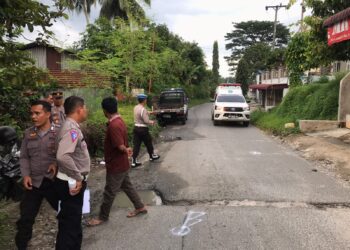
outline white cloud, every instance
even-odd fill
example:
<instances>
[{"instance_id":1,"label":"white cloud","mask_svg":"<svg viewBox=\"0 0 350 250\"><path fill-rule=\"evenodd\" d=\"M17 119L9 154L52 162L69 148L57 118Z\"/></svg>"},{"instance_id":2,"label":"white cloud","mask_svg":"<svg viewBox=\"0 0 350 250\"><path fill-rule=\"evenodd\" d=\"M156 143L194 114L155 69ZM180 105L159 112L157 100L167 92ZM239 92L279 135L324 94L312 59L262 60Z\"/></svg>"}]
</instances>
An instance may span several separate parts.
<instances>
[{"instance_id":1,"label":"white cloud","mask_svg":"<svg viewBox=\"0 0 350 250\"><path fill-rule=\"evenodd\" d=\"M223 57L230 55L230 52L225 50L225 41L224 36L233 29L233 22L238 22L252 20L267 20L274 21L275 12L271 9L266 12L265 5L276 5L280 4L281 0L272 0L268 1L254 0L242 0L238 1L230 0L181 0L175 1L153 0L152 5L152 13L156 22L165 22L173 32L177 33L186 40L195 41L202 47L208 64L211 68L212 54L212 46L214 41L217 40L219 44L220 68L220 72L222 76L229 76L228 66ZM298 21L301 12L300 5L296 4L290 10L280 9L278 16L278 20L285 25L290 25ZM288 0L283 0L284 4L287 4Z\"/></svg>"}]
</instances>

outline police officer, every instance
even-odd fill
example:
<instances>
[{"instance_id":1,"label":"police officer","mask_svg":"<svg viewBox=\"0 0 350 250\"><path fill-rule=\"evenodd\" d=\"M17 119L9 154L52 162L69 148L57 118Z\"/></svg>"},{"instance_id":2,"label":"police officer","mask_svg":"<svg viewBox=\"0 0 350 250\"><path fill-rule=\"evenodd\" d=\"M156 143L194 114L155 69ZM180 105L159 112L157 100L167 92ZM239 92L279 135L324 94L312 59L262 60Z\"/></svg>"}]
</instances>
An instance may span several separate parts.
<instances>
[{"instance_id":1,"label":"police officer","mask_svg":"<svg viewBox=\"0 0 350 250\"><path fill-rule=\"evenodd\" d=\"M56 91L52 92L53 103L51 112L52 114L51 118L53 122L54 122L56 126L61 127L63 124L66 118L65 112L63 104L63 92L61 91Z\"/></svg>"},{"instance_id":2,"label":"police officer","mask_svg":"<svg viewBox=\"0 0 350 250\"><path fill-rule=\"evenodd\" d=\"M58 231L56 243L56 249L65 250L80 249L82 240L82 229L81 224L83 200L84 192L86 185L87 176L90 171L90 159L86 143L80 128L79 124L85 121L87 117L87 110L82 98L75 96L69 96L64 103L64 107L67 117L65 122L62 127L58 136L58 143L57 156L58 170L57 177L55 181L55 190L58 195L60 202L60 210L58 214Z\"/></svg>"},{"instance_id":3,"label":"police officer","mask_svg":"<svg viewBox=\"0 0 350 250\"><path fill-rule=\"evenodd\" d=\"M15 238L18 249L27 249L27 245L32 236L32 228L42 202L45 197L52 207L57 211L58 201L53 188L53 179L56 173L57 168L56 161L56 149L55 144L57 133L57 127L50 123L51 105L47 102L42 100L38 100L31 103L31 118L34 126L26 130L25 132L20 151L20 167L23 178L23 183L25 190L23 198L20 205L20 218L17 222L17 227L18 231Z\"/></svg>"},{"instance_id":4,"label":"police officer","mask_svg":"<svg viewBox=\"0 0 350 250\"><path fill-rule=\"evenodd\" d=\"M149 113L145 107L147 103L147 95L143 94L139 94L137 97L139 104L134 107L134 120L135 124L133 132L133 143L134 145L133 150L132 161L131 165L133 168L137 167L141 165L141 163L137 161L138 153L139 155L140 147L142 142L144 143L147 149L149 156L149 160L152 161L156 160L160 158L160 156L154 153L154 150L152 142L152 138L149 132L148 125L155 125L155 121L149 119Z\"/></svg>"}]
</instances>

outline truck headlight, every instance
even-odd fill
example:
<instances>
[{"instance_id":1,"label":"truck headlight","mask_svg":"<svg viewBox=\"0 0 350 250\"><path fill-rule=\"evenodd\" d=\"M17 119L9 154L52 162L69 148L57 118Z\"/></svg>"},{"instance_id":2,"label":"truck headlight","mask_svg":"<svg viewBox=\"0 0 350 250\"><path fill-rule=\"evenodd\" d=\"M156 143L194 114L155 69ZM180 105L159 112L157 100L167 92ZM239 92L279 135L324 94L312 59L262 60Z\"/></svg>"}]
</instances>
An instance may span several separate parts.
<instances>
[{"instance_id":1,"label":"truck headlight","mask_svg":"<svg viewBox=\"0 0 350 250\"><path fill-rule=\"evenodd\" d=\"M215 106L215 110L222 111L223 109L223 107L219 106Z\"/></svg>"},{"instance_id":2,"label":"truck headlight","mask_svg":"<svg viewBox=\"0 0 350 250\"><path fill-rule=\"evenodd\" d=\"M249 111L250 109L249 105L248 107L244 107L243 110L245 111Z\"/></svg>"}]
</instances>

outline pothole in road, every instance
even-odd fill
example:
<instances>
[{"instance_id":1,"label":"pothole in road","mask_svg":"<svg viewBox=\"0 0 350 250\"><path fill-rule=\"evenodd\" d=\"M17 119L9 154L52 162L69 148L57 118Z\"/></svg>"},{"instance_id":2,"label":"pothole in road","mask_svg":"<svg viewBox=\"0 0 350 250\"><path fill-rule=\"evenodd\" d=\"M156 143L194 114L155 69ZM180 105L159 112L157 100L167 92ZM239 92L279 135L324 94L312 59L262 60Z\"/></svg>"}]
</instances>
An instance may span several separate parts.
<instances>
[{"instance_id":1,"label":"pothole in road","mask_svg":"<svg viewBox=\"0 0 350 250\"><path fill-rule=\"evenodd\" d=\"M148 190L145 190L141 191L137 191L137 192L139 195L144 204L150 206L155 206L164 205L160 196L156 194L156 192ZM124 192L119 192L116 197L114 203L117 207L122 208L132 208L133 206L133 204L132 203Z\"/></svg>"},{"instance_id":2,"label":"pothole in road","mask_svg":"<svg viewBox=\"0 0 350 250\"><path fill-rule=\"evenodd\" d=\"M171 136L167 135L165 136L160 136L160 140L164 142L168 142L182 140L182 137L178 136Z\"/></svg>"}]
</instances>

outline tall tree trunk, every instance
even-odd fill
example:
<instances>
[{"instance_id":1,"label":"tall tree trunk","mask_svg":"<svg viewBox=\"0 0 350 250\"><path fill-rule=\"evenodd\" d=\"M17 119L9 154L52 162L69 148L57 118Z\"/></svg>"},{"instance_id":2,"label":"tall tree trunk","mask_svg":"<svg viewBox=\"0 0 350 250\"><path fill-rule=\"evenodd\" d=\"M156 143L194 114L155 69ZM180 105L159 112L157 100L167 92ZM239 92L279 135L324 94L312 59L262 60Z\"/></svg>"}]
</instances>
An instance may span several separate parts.
<instances>
[{"instance_id":1,"label":"tall tree trunk","mask_svg":"<svg viewBox=\"0 0 350 250\"><path fill-rule=\"evenodd\" d=\"M128 74L125 78L126 88L126 93L130 93L129 87L130 83L130 77Z\"/></svg>"},{"instance_id":2,"label":"tall tree trunk","mask_svg":"<svg viewBox=\"0 0 350 250\"><path fill-rule=\"evenodd\" d=\"M84 9L84 14L86 19L86 23L87 25L90 24L89 19L89 14L87 10L87 0L84 0L83 11Z\"/></svg>"}]
</instances>

